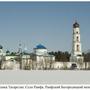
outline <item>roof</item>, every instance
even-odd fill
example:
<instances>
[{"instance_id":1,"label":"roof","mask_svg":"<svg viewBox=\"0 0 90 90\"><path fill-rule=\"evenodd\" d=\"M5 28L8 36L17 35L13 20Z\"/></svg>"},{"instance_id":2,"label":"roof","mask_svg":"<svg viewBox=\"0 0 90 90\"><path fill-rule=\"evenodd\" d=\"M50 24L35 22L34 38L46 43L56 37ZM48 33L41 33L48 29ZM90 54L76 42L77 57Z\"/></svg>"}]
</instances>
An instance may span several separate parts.
<instances>
[{"instance_id":1,"label":"roof","mask_svg":"<svg viewBox=\"0 0 90 90\"><path fill-rule=\"evenodd\" d=\"M74 29L75 28L79 27L79 25L76 21L73 25Z\"/></svg>"},{"instance_id":2,"label":"roof","mask_svg":"<svg viewBox=\"0 0 90 90\"><path fill-rule=\"evenodd\" d=\"M46 47L41 44L37 45L35 49L46 49Z\"/></svg>"}]
</instances>

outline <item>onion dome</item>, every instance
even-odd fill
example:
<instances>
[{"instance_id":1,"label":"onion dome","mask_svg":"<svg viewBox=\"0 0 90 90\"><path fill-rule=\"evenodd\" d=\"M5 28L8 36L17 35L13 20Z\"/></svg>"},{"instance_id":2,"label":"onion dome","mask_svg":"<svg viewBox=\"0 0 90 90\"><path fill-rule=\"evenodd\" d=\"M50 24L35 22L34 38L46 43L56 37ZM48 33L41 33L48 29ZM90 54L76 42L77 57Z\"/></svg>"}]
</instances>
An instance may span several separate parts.
<instances>
[{"instance_id":1,"label":"onion dome","mask_svg":"<svg viewBox=\"0 0 90 90\"><path fill-rule=\"evenodd\" d=\"M0 45L0 49L3 49L3 47L4 46Z\"/></svg>"},{"instance_id":2,"label":"onion dome","mask_svg":"<svg viewBox=\"0 0 90 90\"><path fill-rule=\"evenodd\" d=\"M76 21L73 25L73 28L75 28L79 27L79 25Z\"/></svg>"},{"instance_id":3,"label":"onion dome","mask_svg":"<svg viewBox=\"0 0 90 90\"><path fill-rule=\"evenodd\" d=\"M46 49L46 47L40 44L38 45L37 45L35 49Z\"/></svg>"}]
</instances>

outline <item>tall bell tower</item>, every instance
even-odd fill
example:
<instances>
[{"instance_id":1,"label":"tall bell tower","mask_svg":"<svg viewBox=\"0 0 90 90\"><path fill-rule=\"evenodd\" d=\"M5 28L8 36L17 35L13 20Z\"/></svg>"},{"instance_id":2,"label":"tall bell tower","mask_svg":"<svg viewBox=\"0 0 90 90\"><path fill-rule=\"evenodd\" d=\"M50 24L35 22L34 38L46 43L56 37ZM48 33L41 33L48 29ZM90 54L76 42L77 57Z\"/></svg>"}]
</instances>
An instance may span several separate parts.
<instances>
[{"instance_id":1,"label":"tall bell tower","mask_svg":"<svg viewBox=\"0 0 90 90\"><path fill-rule=\"evenodd\" d=\"M72 45L72 50L70 60L72 62L83 62L83 58L84 59L82 55L82 50L80 38L80 26L76 20L75 23L73 25L73 32Z\"/></svg>"}]
</instances>

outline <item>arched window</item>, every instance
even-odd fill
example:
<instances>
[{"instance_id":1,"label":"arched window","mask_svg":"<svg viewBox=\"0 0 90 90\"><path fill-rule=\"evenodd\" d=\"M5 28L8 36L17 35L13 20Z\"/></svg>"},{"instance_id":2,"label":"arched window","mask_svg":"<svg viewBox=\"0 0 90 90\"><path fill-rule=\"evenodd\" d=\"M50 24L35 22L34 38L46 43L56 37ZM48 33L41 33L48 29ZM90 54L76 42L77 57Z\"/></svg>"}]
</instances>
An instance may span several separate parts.
<instances>
[{"instance_id":1,"label":"arched window","mask_svg":"<svg viewBox=\"0 0 90 90\"><path fill-rule=\"evenodd\" d=\"M77 41L79 41L79 37L77 35Z\"/></svg>"},{"instance_id":2,"label":"arched window","mask_svg":"<svg viewBox=\"0 0 90 90\"><path fill-rule=\"evenodd\" d=\"M78 34L78 31L75 33Z\"/></svg>"},{"instance_id":3,"label":"arched window","mask_svg":"<svg viewBox=\"0 0 90 90\"><path fill-rule=\"evenodd\" d=\"M77 34L79 33L77 32L76 32Z\"/></svg>"},{"instance_id":4,"label":"arched window","mask_svg":"<svg viewBox=\"0 0 90 90\"><path fill-rule=\"evenodd\" d=\"M77 51L79 51L79 45L77 45Z\"/></svg>"}]
</instances>

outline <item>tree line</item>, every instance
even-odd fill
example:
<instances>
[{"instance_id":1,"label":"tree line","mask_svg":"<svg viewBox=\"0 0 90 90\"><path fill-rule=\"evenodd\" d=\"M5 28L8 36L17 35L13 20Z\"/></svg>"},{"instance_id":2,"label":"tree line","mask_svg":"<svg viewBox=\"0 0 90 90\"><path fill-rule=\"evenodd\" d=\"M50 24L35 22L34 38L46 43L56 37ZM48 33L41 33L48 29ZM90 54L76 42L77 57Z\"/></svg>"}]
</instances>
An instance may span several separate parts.
<instances>
[{"instance_id":1,"label":"tree line","mask_svg":"<svg viewBox=\"0 0 90 90\"><path fill-rule=\"evenodd\" d=\"M53 51L48 53L51 55L54 55L55 57L56 62L57 61L64 62L69 62L70 61L70 57L71 55L68 51L62 52L64 51L54 51L56 52ZM90 52L85 53L81 54L84 56L84 62L90 62ZM16 55L16 52L11 52L7 50L6 52L7 56L8 54L11 55ZM23 51L23 53L24 53L24 52Z\"/></svg>"},{"instance_id":2,"label":"tree line","mask_svg":"<svg viewBox=\"0 0 90 90\"><path fill-rule=\"evenodd\" d=\"M54 55L55 57L56 62L57 61L64 62L69 62L70 54L70 53L66 51L64 52L60 51L56 51L56 52L53 51L48 53L51 55Z\"/></svg>"},{"instance_id":3,"label":"tree line","mask_svg":"<svg viewBox=\"0 0 90 90\"><path fill-rule=\"evenodd\" d=\"M64 62L69 62L70 60L70 58L71 54L67 51L64 52L60 51L54 51L56 52L53 51L48 53L51 55L54 55L55 57L56 62L57 61ZM84 62L90 62L90 52L85 53L81 54L84 56Z\"/></svg>"},{"instance_id":4,"label":"tree line","mask_svg":"<svg viewBox=\"0 0 90 90\"><path fill-rule=\"evenodd\" d=\"M90 62L90 52L86 52L88 53L83 53L84 58L84 62Z\"/></svg>"}]
</instances>

